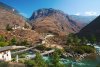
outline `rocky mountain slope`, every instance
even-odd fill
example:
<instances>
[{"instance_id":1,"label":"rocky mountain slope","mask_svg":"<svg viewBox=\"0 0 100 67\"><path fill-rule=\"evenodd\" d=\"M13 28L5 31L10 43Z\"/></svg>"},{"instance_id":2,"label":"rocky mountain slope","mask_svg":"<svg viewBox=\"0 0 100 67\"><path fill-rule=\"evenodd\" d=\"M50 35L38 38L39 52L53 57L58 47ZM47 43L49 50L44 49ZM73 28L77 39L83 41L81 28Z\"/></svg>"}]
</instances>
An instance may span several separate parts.
<instances>
[{"instance_id":1,"label":"rocky mountain slope","mask_svg":"<svg viewBox=\"0 0 100 67\"><path fill-rule=\"evenodd\" d=\"M96 37L99 42L100 40L100 16L99 16L95 19L81 30L80 31L78 34L81 36L84 36L89 38L90 36L90 38L94 36Z\"/></svg>"},{"instance_id":2,"label":"rocky mountain slope","mask_svg":"<svg viewBox=\"0 0 100 67\"><path fill-rule=\"evenodd\" d=\"M40 42L40 38L41 38L39 34L33 30L30 29L31 27L26 21L23 17L24 16L21 16L17 10L12 7L9 6L5 4L0 2L0 35L1 35L5 36L7 40L9 40L13 38L14 37L16 37L19 41L23 40L27 40L27 41L32 43L33 44L39 42ZM5 29L8 24L12 27L16 28L18 28L11 31L9 31L5 30ZM30 28L26 29L25 28L23 29L24 26L28 26Z\"/></svg>"},{"instance_id":3,"label":"rocky mountain slope","mask_svg":"<svg viewBox=\"0 0 100 67\"><path fill-rule=\"evenodd\" d=\"M5 29L8 24L13 27L15 25L21 27L23 27L26 23L26 25L30 26L19 13L18 11L11 7L5 4L0 2L0 29Z\"/></svg>"},{"instance_id":4,"label":"rocky mountain slope","mask_svg":"<svg viewBox=\"0 0 100 67\"><path fill-rule=\"evenodd\" d=\"M30 17L30 24L32 25L32 29L40 33L42 32L43 33L47 32L45 33L51 33L59 35L65 35L70 33L74 33L78 32L81 28L81 24L76 21L72 21L74 20L67 15L61 11L60 10L56 10L51 8L46 9L44 8L45 9L40 9L34 12L33 11L33 15Z\"/></svg>"}]
</instances>

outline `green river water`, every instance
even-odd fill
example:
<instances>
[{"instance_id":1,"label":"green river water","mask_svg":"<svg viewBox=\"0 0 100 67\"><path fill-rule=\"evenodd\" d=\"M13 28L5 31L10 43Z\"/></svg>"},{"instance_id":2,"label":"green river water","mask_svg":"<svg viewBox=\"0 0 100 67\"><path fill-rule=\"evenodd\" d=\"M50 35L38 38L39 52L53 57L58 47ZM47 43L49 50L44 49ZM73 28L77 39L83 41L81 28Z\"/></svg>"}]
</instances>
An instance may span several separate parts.
<instances>
[{"instance_id":1,"label":"green river water","mask_svg":"<svg viewBox=\"0 0 100 67\"><path fill-rule=\"evenodd\" d=\"M65 64L66 67L97 67L98 64L99 66L98 67L100 66L100 55L92 55L94 56L90 56L83 59L79 61L75 61L75 59L73 58L65 58L67 59L61 58L60 61L61 63ZM47 57L45 56L44 56L43 58L47 61L51 60ZM100 52L100 47L95 49L97 49L97 52Z\"/></svg>"}]
</instances>

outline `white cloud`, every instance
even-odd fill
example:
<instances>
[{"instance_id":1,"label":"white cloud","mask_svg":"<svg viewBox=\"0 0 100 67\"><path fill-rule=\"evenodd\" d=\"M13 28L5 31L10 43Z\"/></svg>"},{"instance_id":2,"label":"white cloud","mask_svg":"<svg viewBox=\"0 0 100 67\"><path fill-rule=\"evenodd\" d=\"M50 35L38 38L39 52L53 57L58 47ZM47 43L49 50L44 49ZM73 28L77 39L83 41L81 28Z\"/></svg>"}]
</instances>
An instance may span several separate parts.
<instances>
[{"instance_id":1,"label":"white cloud","mask_svg":"<svg viewBox=\"0 0 100 67\"><path fill-rule=\"evenodd\" d=\"M97 12L91 11L87 11L83 14L86 16L97 16L98 15Z\"/></svg>"},{"instance_id":2,"label":"white cloud","mask_svg":"<svg viewBox=\"0 0 100 67\"><path fill-rule=\"evenodd\" d=\"M78 15L77 16L81 15L79 12L74 15Z\"/></svg>"}]
</instances>

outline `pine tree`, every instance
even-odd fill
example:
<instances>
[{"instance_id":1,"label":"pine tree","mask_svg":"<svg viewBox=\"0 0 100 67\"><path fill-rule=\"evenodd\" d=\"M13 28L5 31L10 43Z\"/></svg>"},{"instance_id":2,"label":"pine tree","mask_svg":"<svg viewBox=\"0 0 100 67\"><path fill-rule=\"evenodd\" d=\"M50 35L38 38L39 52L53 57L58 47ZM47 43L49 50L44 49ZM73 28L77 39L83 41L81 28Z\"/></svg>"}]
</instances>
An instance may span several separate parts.
<instances>
[{"instance_id":1,"label":"pine tree","mask_svg":"<svg viewBox=\"0 0 100 67\"><path fill-rule=\"evenodd\" d=\"M47 65L44 60L40 54L40 52L39 54L37 51L36 56L34 59L34 66L32 67L47 67Z\"/></svg>"}]
</instances>

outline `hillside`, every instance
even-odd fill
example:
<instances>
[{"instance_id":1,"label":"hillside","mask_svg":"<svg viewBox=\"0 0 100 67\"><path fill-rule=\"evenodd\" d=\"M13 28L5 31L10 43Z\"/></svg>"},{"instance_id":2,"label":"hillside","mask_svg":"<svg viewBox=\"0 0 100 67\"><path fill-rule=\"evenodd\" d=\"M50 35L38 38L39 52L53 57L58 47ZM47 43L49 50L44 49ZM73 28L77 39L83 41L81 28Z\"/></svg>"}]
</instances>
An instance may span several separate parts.
<instances>
[{"instance_id":1,"label":"hillside","mask_svg":"<svg viewBox=\"0 0 100 67\"><path fill-rule=\"evenodd\" d=\"M37 43L38 42L40 42L41 36L36 32L32 30L16 30L12 31L0 30L0 35L3 35L7 40L11 40L14 36L18 41L28 40L27 41L33 44L30 45Z\"/></svg>"},{"instance_id":2,"label":"hillside","mask_svg":"<svg viewBox=\"0 0 100 67\"><path fill-rule=\"evenodd\" d=\"M20 28L24 27L25 24L30 27L30 25L25 21L27 20L23 20L25 19L18 13L18 11L11 7L5 4L0 2L0 29L5 29L8 24L12 27L14 27L16 25L18 27L22 27Z\"/></svg>"},{"instance_id":3,"label":"hillside","mask_svg":"<svg viewBox=\"0 0 100 67\"><path fill-rule=\"evenodd\" d=\"M71 33L76 33L77 32L82 28L80 23L76 21L72 21L74 20L67 15L61 11L60 10L56 10L51 8L46 9L45 7L44 9L40 9L34 12L33 13L33 14L30 18L30 24L32 25L32 29L40 33L51 33L59 35L65 35Z\"/></svg>"},{"instance_id":4,"label":"hillside","mask_svg":"<svg viewBox=\"0 0 100 67\"><path fill-rule=\"evenodd\" d=\"M81 30L80 31L78 34L81 36L84 36L90 38L94 36L96 37L99 42L100 40L100 16L99 16L95 19Z\"/></svg>"}]
</instances>

